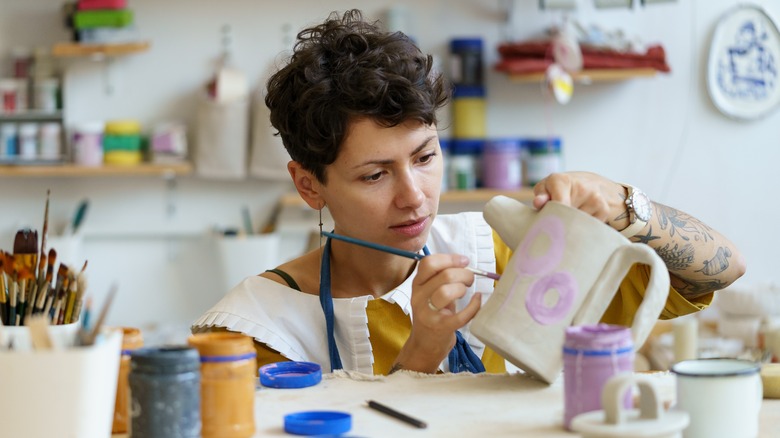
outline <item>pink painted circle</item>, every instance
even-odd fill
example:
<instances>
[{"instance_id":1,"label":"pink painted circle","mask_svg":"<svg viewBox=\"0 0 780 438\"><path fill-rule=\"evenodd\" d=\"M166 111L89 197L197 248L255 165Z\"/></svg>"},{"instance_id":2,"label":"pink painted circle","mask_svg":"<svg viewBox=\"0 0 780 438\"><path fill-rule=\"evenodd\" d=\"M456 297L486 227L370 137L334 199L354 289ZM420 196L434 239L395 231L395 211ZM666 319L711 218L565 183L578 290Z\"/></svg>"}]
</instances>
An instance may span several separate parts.
<instances>
[{"instance_id":1,"label":"pink painted circle","mask_svg":"<svg viewBox=\"0 0 780 438\"><path fill-rule=\"evenodd\" d=\"M542 275L553 271L560 263L563 257L565 245L565 228L561 219L555 216L545 216L536 221L524 238L517 250L515 266L518 273L529 275ZM531 247L542 235L546 235L549 239L549 245L548 249L544 254L535 257L530 254Z\"/></svg>"},{"instance_id":2,"label":"pink painted circle","mask_svg":"<svg viewBox=\"0 0 780 438\"><path fill-rule=\"evenodd\" d=\"M545 325L551 325L560 322L568 313L571 309L575 299L578 294L578 286L573 276L567 272L556 272L544 276L538 279L530 286L525 300L526 308L533 319L540 324ZM558 301L552 306L547 306L544 301L545 295L552 289L558 290Z\"/></svg>"}]
</instances>

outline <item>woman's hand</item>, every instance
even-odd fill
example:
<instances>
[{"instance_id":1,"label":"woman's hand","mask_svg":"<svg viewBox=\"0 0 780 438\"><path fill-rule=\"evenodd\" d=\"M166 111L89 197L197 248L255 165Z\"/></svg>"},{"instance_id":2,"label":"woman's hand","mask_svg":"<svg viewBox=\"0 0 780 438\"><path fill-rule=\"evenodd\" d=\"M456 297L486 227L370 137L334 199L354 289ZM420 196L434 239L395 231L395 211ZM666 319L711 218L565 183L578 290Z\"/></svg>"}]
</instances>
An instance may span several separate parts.
<instances>
[{"instance_id":1,"label":"woman's hand","mask_svg":"<svg viewBox=\"0 0 780 438\"><path fill-rule=\"evenodd\" d=\"M412 311L412 328L410 336L400 353L392 370L403 369L434 373L455 344L455 331L466 325L476 314L481 304L481 296L477 293L465 308L459 311L455 308L457 300L463 297L474 281L474 274L465 269L469 262L467 257L454 254L435 254L423 258L420 262L417 274L413 281L413 290L411 299Z\"/></svg>"},{"instance_id":2,"label":"woman's hand","mask_svg":"<svg viewBox=\"0 0 780 438\"><path fill-rule=\"evenodd\" d=\"M534 195L533 206L540 210L548 201L553 200L578 209L608 224L618 230L624 229L629 223L625 202L626 192L623 186L604 177L590 172L568 172L564 173L552 173L534 186Z\"/></svg>"}]
</instances>

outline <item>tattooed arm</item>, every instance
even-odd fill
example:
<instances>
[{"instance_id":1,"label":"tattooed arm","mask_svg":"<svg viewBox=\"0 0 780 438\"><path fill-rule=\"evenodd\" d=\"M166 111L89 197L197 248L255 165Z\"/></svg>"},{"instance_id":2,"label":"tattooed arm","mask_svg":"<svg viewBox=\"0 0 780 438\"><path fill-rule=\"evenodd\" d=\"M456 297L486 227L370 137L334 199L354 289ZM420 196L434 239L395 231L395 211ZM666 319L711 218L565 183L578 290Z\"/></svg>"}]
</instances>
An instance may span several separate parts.
<instances>
[{"instance_id":1,"label":"tattooed arm","mask_svg":"<svg viewBox=\"0 0 780 438\"><path fill-rule=\"evenodd\" d=\"M694 299L705 294L724 288L741 276L745 270L744 260L740 253L730 241L713 229L694 217L673 208L654 202L652 217L644 229L630 239L633 241L645 243L653 247L665 262L671 275L671 285L687 299Z\"/></svg>"},{"instance_id":2,"label":"tattooed arm","mask_svg":"<svg viewBox=\"0 0 780 438\"><path fill-rule=\"evenodd\" d=\"M745 271L744 259L734 244L719 233L699 220L678 210L653 202L652 216L647 225L630 239L635 242L645 243L652 247L664 261L671 275L671 285L686 298L690 300L726 287L740 277ZM541 208L548 200L555 200L580 209L605 222L616 230L622 230L629 226L629 217L625 203L627 192L623 186L599 175L586 172L568 172L549 175L534 187L534 207Z\"/></svg>"}]
</instances>

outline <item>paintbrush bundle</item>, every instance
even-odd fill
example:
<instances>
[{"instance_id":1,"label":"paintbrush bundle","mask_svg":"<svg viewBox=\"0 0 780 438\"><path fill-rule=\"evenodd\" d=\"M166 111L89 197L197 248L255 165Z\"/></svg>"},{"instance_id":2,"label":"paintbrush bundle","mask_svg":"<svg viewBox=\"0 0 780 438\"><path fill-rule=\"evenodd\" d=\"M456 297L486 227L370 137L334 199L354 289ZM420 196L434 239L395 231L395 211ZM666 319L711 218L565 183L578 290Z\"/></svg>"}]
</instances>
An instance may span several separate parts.
<instances>
[{"instance_id":1,"label":"paintbrush bundle","mask_svg":"<svg viewBox=\"0 0 780 438\"><path fill-rule=\"evenodd\" d=\"M0 319L4 325L13 326L23 325L34 315L46 315L52 325L73 323L79 321L86 285L86 278L84 274L87 263L78 272L62 263L57 267L57 251L53 248L46 250L46 236L48 228L49 192L48 191L44 216L43 233L39 248L37 231L29 229L18 230L15 237L13 251L9 253L0 249Z\"/></svg>"}]
</instances>

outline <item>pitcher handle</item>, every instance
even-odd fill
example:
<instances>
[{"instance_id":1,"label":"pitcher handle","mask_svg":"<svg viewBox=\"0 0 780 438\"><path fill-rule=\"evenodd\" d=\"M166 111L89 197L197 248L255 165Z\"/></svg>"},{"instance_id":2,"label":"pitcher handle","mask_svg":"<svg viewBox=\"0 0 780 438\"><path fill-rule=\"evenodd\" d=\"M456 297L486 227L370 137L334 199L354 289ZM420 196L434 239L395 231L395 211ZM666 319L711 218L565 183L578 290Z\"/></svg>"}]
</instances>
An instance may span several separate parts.
<instances>
[{"instance_id":1,"label":"pitcher handle","mask_svg":"<svg viewBox=\"0 0 780 438\"><path fill-rule=\"evenodd\" d=\"M620 284L631 266L636 263L641 263L649 265L651 269L651 275L641 304L636 312L632 326L632 336L635 349L639 349L649 335L665 305L668 296L670 283L668 271L663 261L653 249L644 244L632 244L619 247L610 257L599 278L591 289L573 320L572 325L593 324L600 320L618 289Z\"/></svg>"}]
</instances>

